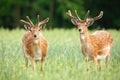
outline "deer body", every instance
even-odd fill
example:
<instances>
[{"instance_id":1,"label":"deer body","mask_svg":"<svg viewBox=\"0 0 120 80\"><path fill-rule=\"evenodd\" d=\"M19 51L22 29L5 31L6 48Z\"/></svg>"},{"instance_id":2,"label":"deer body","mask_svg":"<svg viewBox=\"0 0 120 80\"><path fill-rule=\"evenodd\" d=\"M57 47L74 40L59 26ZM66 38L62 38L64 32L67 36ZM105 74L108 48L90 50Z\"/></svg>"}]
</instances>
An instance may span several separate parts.
<instances>
[{"instance_id":1,"label":"deer body","mask_svg":"<svg viewBox=\"0 0 120 80\"><path fill-rule=\"evenodd\" d=\"M108 32L104 31L97 31L95 32L91 35L87 34L89 33L84 34L80 34L80 38L82 46L82 52L85 57L88 57L89 60L94 60L94 56L97 60L100 60L107 57L109 55L110 55L109 51L110 51L112 44L112 38Z\"/></svg>"},{"instance_id":2,"label":"deer body","mask_svg":"<svg viewBox=\"0 0 120 80\"><path fill-rule=\"evenodd\" d=\"M39 36L37 40L34 39L30 31L26 32L26 33L23 38L22 41L23 48L25 52L25 57L30 57L34 58L35 61L40 60L46 56L48 45L46 40L40 32L39 35Z\"/></svg>"},{"instance_id":3,"label":"deer body","mask_svg":"<svg viewBox=\"0 0 120 80\"><path fill-rule=\"evenodd\" d=\"M94 62L95 70L96 68L97 63L99 63L100 65L100 61L103 59L106 59L106 65L107 67L110 56L110 52L112 47L112 42L113 40L111 35L106 31L97 31L92 34L88 34L88 27L94 23L94 21L99 19L103 16L103 12L101 11L99 15L97 17L91 18L87 18L89 14L89 10L87 13L84 20L81 20L78 16L77 12L75 11L76 16L74 16L76 17L72 16L70 9L67 13L67 14L71 19L72 23L78 27L78 31L80 32L80 38L82 49L82 54L85 56L87 64L89 62L87 61L93 60ZM89 66L88 64L87 70L89 70ZM100 69L101 71L101 64L99 70Z\"/></svg>"},{"instance_id":4,"label":"deer body","mask_svg":"<svg viewBox=\"0 0 120 80\"><path fill-rule=\"evenodd\" d=\"M33 65L33 70L35 70L35 66L36 62L41 61L41 72L43 69L43 63L45 59L45 57L47 53L48 48L48 44L46 39L44 37L39 31L41 29L44 27L45 27L45 23L48 22L48 18L41 22L39 22L39 15L38 18L38 23L37 25L33 25L33 24L29 18L30 17L27 17L28 21L29 22L22 20L20 21L24 23L24 26L27 31L28 30L24 35L22 39L22 46L24 54L26 65L27 68L29 66L28 61L29 58L30 60Z\"/></svg>"}]
</instances>

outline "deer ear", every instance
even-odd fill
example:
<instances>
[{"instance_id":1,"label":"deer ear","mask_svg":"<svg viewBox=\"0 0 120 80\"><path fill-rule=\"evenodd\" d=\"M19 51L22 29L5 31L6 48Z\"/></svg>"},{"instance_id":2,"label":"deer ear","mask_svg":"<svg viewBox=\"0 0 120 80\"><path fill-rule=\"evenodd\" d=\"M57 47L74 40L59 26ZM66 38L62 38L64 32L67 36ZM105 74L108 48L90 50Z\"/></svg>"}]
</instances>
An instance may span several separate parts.
<instances>
[{"instance_id":1,"label":"deer ear","mask_svg":"<svg viewBox=\"0 0 120 80\"><path fill-rule=\"evenodd\" d=\"M88 27L92 25L94 23L94 19L86 19L86 22Z\"/></svg>"},{"instance_id":2,"label":"deer ear","mask_svg":"<svg viewBox=\"0 0 120 80\"><path fill-rule=\"evenodd\" d=\"M24 25L24 28L27 30L31 31L31 29L28 25Z\"/></svg>"},{"instance_id":3,"label":"deer ear","mask_svg":"<svg viewBox=\"0 0 120 80\"><path fill-rule=\"evenodd\" d=\"M78 22L77 21L76 19L71 19L71 22L74 23L72 24L76 26Z\"/></svg>"}]
</instances>

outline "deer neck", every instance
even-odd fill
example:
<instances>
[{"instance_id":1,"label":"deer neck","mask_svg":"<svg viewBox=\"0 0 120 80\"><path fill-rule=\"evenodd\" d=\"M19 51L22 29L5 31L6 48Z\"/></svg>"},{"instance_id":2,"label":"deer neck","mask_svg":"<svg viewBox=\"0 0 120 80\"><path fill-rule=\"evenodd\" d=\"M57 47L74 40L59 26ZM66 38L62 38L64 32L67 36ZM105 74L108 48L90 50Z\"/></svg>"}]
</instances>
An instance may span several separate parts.
<instances>
[{"instance_id":1,"label":"deer neck","mask_svg":"<svg viewBox=\"0 0 120 80\"><path fill-rule=\"evenodd\" d=\"M38 39L34 39L34 45L38 45Z\"/></svg>"},{"instance_id":2,"label":"deer neck","mask_svg":"<svg viewBox=\"0 0 120 80\"><path fill-rule=\"evenodd\" d=\"M88 46L90 44L90 40L88 32L87 31L84 33L80 33L80 39L82 46Z\"/></svg>"},{"instance_id":3,"label":"deer neck","mask_svg":"<svg viewBox=\"0 0 120 80\"><path fill-rule=\"evenodd\" d=\"M34 60L37 61L41 60L42 56L42 52L40 46L40 39L38 38L39 39L34 39L34 45L33 50L34 56Z\"/></svg>"}]
</instances>

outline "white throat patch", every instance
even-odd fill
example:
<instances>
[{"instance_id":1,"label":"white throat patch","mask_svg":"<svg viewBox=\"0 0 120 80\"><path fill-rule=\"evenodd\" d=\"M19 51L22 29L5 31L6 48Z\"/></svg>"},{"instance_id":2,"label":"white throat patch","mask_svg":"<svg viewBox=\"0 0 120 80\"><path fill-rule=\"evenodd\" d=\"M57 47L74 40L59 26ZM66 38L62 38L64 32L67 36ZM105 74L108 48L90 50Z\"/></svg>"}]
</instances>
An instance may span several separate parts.
<instances>
[{"instance_id":1,"label":"white throat patch","mask_svg":"<svg viewBox=\"0 0 120 80\"><path fill-rule=\"evenodd\" d=\"M38 44L38 39L35 39L34 42L36 44Z\"/></svg>"},{"instance_id":2,"label":"white throat patch","mask_svg":"<svg viewBox=\"0 0 120 80\"><path fill-rule=\"evenodd\" d=\"M83 34L81 34L81 39L84 40L85 39L85 35Z\"/></svg>"}]
</instances>

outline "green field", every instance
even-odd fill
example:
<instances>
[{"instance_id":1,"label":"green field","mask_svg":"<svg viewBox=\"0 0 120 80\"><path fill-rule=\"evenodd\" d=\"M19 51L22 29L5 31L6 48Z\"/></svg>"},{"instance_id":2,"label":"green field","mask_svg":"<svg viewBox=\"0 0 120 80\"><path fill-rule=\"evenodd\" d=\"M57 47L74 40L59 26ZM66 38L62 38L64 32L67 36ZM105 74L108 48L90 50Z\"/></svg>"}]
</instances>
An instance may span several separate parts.
<instances>
[{"instance_id":1,"label":"green field","mask_svg":"<svg viewBox=\"0 0 120 80\"><path fill-rule=\"evenodd\" d=\"M62 29L46 30L42 31L43 34L46 38L48 40L49 46L48 54L47 54L44 67L44 71L42 72L41 73L39 64L37 64L36 69L38 70L34 71L32 70L32 66L29 67L29 69L26 69L22 49L21 43L21 39L23 35L25 32L25 30L20 30L18 29L10 31L8 30L0 29L0 80L120 80L120 54L120 31L112 30L108 30L108 32L110 32L113 37L113 45L110 62L108 68L106 68L104 61L103 59L102 64L102 71L94 71L94 69L93 62L90 62L91 69L88 73L86 70L86 64L83 56L81 52L81 46L79 38L79 34L77 30L75 29L66 30ZM90 31L90 33L92 32L94 31Z\"/></svg>"}]
</instances>

